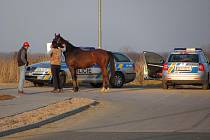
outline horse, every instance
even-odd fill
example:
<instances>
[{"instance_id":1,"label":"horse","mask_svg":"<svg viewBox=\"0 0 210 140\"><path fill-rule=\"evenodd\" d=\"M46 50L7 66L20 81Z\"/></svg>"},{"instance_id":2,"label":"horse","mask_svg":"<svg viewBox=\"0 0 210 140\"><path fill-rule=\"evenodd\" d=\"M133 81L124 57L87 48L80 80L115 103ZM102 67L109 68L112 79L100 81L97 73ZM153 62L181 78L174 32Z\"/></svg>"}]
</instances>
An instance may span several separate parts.
<instances>
[{"instance_id":1,"label":"horse","mask_svg":"<svg viewBox=\"0 0 210 140\"><path fill-rule=\"evenodd\" d=\"M110 67L111 73L111 77L114 77L115 69L114 57L112 53L112 52L101 49L87 50L83 50L80 48L73 45L62 37L61 36L60 34L56 35L55 33L55 38L53 39L54 45L56 45L62 48L65 47L66 49L65 53L64 51L65 60L71 74L73 83L73 90L74 92L78 92L79 88L78 85L76 72L78 68L79 69L87 68L95 64L98 64L101 69L102 76L103 80L103 85L101 91L102 92L107 92L109 89L109 79L108 66Z\"/></svg>"}]
</instances>

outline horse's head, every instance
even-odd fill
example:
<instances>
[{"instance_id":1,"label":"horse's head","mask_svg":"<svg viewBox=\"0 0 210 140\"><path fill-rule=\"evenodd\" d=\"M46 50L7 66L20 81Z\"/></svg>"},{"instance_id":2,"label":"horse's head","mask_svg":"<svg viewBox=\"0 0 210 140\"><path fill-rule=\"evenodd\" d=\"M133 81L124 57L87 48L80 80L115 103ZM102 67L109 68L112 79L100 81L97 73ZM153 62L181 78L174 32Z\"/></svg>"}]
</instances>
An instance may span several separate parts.
<instances>
[{"instance_id":1,"label":"horse's head","mask_svg":"<svg viewBox=\"0 0 210 140\"><path fill-rule=\"evenodd\" d=\"M55 33L55 38L53 40L54 43L59 47L63 48L65 44L65 40L59 35L61 34L56 35Z\"/></svg>"},{"instance_id":2,"label":"horse's head","mask_svg":"<svg viewBox=\"0 0 210 140\"><path fill-rule=\"evenodd\" d=\"M52 48L58 48L59 47L56 41L54 39L52 42L52 46L51 44Z\"/></svg>"}]
</instances>

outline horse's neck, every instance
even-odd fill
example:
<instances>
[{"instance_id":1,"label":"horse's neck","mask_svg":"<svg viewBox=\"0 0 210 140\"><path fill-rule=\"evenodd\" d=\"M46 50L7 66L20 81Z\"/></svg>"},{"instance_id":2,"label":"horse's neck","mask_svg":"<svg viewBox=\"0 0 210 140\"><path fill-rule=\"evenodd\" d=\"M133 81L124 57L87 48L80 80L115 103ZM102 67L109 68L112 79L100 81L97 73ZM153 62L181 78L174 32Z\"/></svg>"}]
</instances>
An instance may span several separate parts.
<instances>
[{"instance_id":1,"label":"horse's neck","mask_svg":"<svg viewBox=\"0 0 210 140\"><path fill-rule=\"evenodd\" d=\"M67 41L66 42L66 52L70 53L75 52L73 51L77 49L77 47L76 47Z\"/></svg>"},{"instance_id":2,"label":"horse's neck","mask_svg":"<svg viewBox=\"0 0 210 140\"><path fill-rule=\"evenodd\" d=\"M75 47L70 43L67 41L66 41L65 45L66 43L66 49L70 49L70 50Z\"/></svg>"}]
</instances>

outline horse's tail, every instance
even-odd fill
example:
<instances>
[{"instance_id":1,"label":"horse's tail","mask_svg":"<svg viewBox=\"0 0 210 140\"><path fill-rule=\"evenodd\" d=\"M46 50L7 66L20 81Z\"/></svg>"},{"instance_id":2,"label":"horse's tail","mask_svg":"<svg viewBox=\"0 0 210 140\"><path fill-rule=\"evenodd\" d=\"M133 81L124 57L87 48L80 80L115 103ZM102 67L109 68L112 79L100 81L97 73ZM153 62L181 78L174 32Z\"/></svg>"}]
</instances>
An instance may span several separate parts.
<instances>
[{"instance_id":1,"label":"horse's tail","mask_svg":"<svg viewBox=\"0 0 210 140\"><path fill-rule=\"evenodd\" d=\"M111 77L114 77L115 73L115 67L114 56L112 52L108 51L109 57L110 69L111 73Z\"/></svg>"}]
</instances>

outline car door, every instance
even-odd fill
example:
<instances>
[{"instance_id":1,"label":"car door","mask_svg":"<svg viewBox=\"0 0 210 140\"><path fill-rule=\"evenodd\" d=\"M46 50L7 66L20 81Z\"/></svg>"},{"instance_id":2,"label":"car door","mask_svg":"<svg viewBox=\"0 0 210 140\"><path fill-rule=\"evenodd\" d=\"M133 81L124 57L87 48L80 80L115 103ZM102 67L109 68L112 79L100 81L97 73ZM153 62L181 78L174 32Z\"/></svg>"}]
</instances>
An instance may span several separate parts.
<instances>
[{"instance_id":1,"label":"car door","mask_svg":"<svg viewBox=\"0 0 210 140\"><path fill-rule=\"evenodd\" d=\"M153 52L149 52L145 51L143 52L144 60L144 79L147 80L157 80L162 78L162 69L164 62L164 58L158 54L157 54Z\"/></svg>"}]
</instances>

